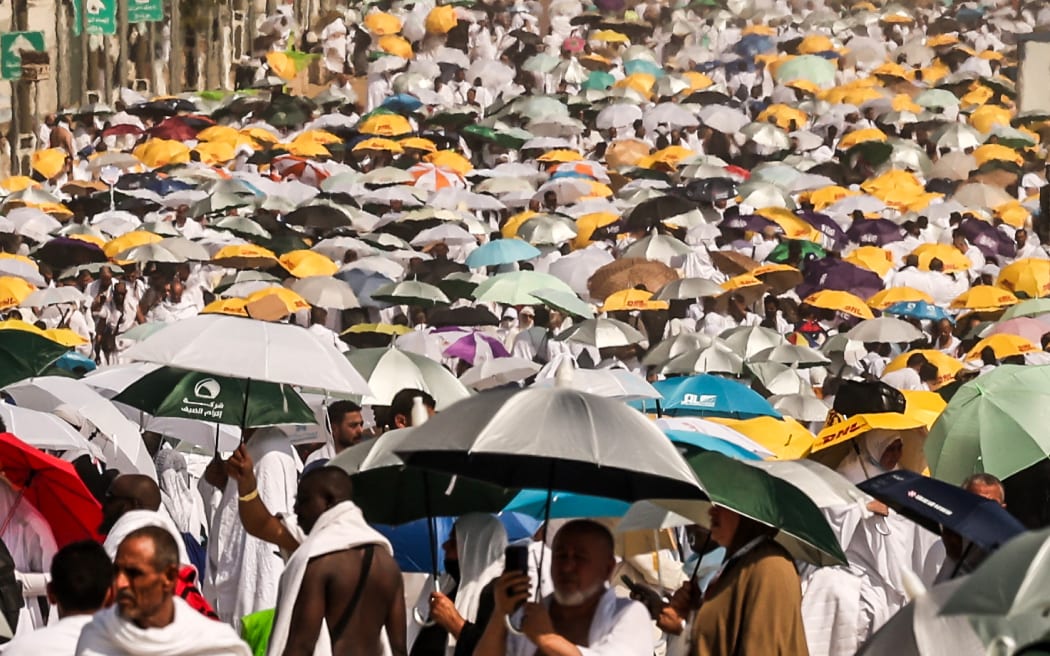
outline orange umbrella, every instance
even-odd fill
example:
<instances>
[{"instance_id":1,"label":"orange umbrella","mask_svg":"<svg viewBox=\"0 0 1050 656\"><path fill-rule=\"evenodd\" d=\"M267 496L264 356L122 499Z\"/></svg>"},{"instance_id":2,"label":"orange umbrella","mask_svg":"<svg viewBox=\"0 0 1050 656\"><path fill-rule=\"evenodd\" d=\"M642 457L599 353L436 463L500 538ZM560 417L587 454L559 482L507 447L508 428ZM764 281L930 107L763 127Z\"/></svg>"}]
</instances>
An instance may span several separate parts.
<instances>
[{"instance_id":1,"label":"orange umbrella","mask_svg":"<svg viewBox=\"0 0 1050 656\"><path fill-rule=\"evenodd\" d=\"M949 306L953 309L963 309L973 311L995 311L1018 303L1019 299L1012 293L1001 288L988 285L977 285L955 298Z\"/></svg>"},{"instance_id":2,"label":"orange umbrella","mask_svg":"<svg viewBox=\"0 0 1050 656\"><path fill-rule=\"evenodd\" d=\"M860 298L848 292L836 290L821 290L807 297L803 302L816 307L837 311L864 319L874 318L872 311Z\"/></svg>"},{"instance_id":3,"label":"orange umbrella","mask_svg":"<svg viewBox=\"0 0 1050 656\"><path fill-rule=\"evenodd\" d=\"M161 241L163 237L155 233L142 230L138 230L126 233L108 242L103 247L103 252L108 257L113 259L117 254L132 248Z\"/></svg>"},{"instance_id":4,"label":"orange umbrella","mask_svg":"<svg viewBox=\"0 0 1050 656\"><path fill-rule=\"evenodd\" d=\"M863 246L850 253L844 260L851 263L874 272L881 276L885 276L893 267L893 256L889 251L875 246Z\"/></svg>"},{"instance_id":5,"label":"orange umbrella","mask_svg":"<svg viewBox=\"0 0 1050 656\"><path fill-rule=\"evenodd\" d=\"M1037 298L1050 295L1050 260L1038 258L1026 258L1012 263L1001 270L996 285L1010 291L1015 294L1023 294L1029 298Z\"/></svg>"},{"instance_id":6,"label":"orange umbrella","mask_svg":"<svg viewBox=\"0 0 1050 656\"><path fill-rule=\"evenodd\" d=\"M0 276L0 309L7 309L20 305L36 288L26 281L20 278L9 276Z\"/></svg>"},{"instance_id":7,"label":"orange umbrella","mask_svg":"<svg viewBox=\"0 0 1050 656\"><path fill-rule=\"evenodd\" d=\"M374 135L389 137L412 133L413 129L407 118L396 114L379 114L368 117L359 127L359 131L363 134Z\"/></svg>"},{"instance_id":8,"label":"orange umbrella","mask_svg":"<svg viewBox=\"0 0 1050 656\"><path fill-rule=\"evenodd\" d=\"M627 289L612 294L606 298L600 308L600 312L629 311L666 310L669 306L668 302L652 299L653 293L645 290Z\"/></svg>"},{"instance_id":9,"label":"orange umbrella","mask_svg":"<svg viewBox=\"0 0 1050 656\"><path fill-rule=\"evenodd\" d=\"M428 33L433 34L446 34L452 30L458 23L458 19L455 12L455 8L450 5L442 5L436 7L429 12L425 21L425 28Z\"/></svg>"},{"instance_id":10,"label":"orange umbrella","mask_svg":"<svg viewBox=\"0 0 1050 656\"><path fill-rule=\"evenodd\" d=\"M539 162L549 163L552 162L565 162L578 161L583 159L582 155L576 151L565 149L556 149L545 153L536 158Z\"/></svg>"},{"instance_id":11,"label":"orange umbrella","mask_svg":"<svg viewBox=\"0 0 1050 656\"><path fill-rule=\"evenodd\" d=\"M937 367L938 377L931 385L931 389L936 389L952 381L963 368L963 364L957 360L939 351L930 349L921 349L903 353L892 360L885 368L885 373L900 370L907 366L907 361L914 353L922 354L927 361Z\"/></svg>"},{"instance_id":12,"label":"orange umbrella","mask_svg":"<svg viewBox=\"0 0 1050 656\"><path fill-rule=\"evenodd\" d=\"M945 272L958 272L967 270L973 265L967 257L951 244L927 243L919 246L911 253L919 258L918 268L925 271L929 271L930 262L934 259L938 259L942 262Z\"/></svg>"},{"instance_id":13,"label":"orange umbrella","mask_svg":"<svg viewBox=\"0 0 1050 656\"><path fill-rule=\"evenodd\" d=\"M210 313L247 317L248 314L245 308L246 300L242 298L229 298L225 299L218 299L205 306L200 312L206 314L212 314Z\"/></svg>"},{"instance_id":14,"label":"orange umbrella","mask_svg":"<svg viewBox=\"0 0 1050 656\"><path fill-rule=\"evenodd\" d=\"M411 59L414 55L412 48L411 43L402 37L394 35L380 37L377 45L380 50L386 53L400 57L403 59Z\"/></svg>"},{"instance_id":15,"label":"orange umbrella","mask_svg":"<svg viewBox=\"0 0 1050 656\"><path fill-rule=\"evenodd\" d=\"M279 264L278 259L273 252L263 247L252 244L240 244L223 247L213 257L211 262L223 266L235 268L255 268L264 269Z\"/></svg>"},{"instance_id":16,"label":"orange umbrella","mask_svg":"<svg viewBox=\"0 0 1050 656\"><path fill-rule=\"evenodd\" d=\"M374 12L367 15L363 21L366 28L375 36L384 36L397 34L402 28L402 23L400 19L393 15L381 12Z\"/></svg>"},{"instance_id":17,"label":"orange umbrella","mask_svg":"<svg viewBox=\"0 0 1050 656\"><path fill-rule=\"evenodd\" d=\"M287 271L297 278L316 276L332 276L339 270L339 266L325 255L314 251L304 249L291 251L281 255L278 261Z\"/></svg>"},{"instance_id":18,"label":"orange umbrella","mask_svg":"<svg viewBox=\"0 0 1050 656\"><path fill-rule=\"evenodd\" d=\"M1039 351L1040 347L1026 338L1017 335L1000 333L982 339L965 355L964 360L976 360L981 359L983 351L987 348L991 348L996 359L1001 359L1033 352Z\"/></svg>"},{"instance_id":19,"label":"orange umbrella","mask_svg":"<svg viewBox=\"0 0 1050 656\"><path fill-rule=\"evenodd\" d=\"M873 308L882 311L897 303L904 302L917 302L922 301L932 305L935 300L928 294L920 290L909 287L902 286L889 288L877 293L867 300L868 305Z\"/></svg>"}]
</instances>

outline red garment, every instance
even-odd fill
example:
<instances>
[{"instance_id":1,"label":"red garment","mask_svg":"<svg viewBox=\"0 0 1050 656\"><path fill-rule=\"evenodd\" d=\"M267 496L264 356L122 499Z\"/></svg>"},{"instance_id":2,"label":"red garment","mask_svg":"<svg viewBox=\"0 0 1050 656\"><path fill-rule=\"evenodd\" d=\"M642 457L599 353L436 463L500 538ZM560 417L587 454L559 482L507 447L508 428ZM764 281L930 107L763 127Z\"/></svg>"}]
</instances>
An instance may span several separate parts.
<instances>
[{"instance_id":1,"label":"red garment","mask_svg":"<svg viewBox=\"0 0 1050 656\"><path fill-rule=\"evenodd\" d=\"M196 610L208 618L219 621L218 616L202 594L197 584L197 572L195 567L191 565L185 565L179 571L174 592Z\"/></svg>"}]
</instances>

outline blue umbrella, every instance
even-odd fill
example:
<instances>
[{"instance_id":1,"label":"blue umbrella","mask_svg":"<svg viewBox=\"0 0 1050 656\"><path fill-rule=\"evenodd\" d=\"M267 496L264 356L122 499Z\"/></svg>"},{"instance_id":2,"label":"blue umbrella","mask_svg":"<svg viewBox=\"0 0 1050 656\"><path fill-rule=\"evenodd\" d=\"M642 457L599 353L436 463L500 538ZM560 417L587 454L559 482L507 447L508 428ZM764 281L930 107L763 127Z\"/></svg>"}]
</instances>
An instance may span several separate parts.
<instances>
[{"instance_id":1,"label":"blue umbrella","mask_svg":"<svg viewBox=\"0 0 1050 656\"><path fill-rule=\"evenodd\" d=\"M77 374L83 374L97 369L97 364L90 358L70 350L59 358L54 363L55 367Z\"/></svg>"},{"instance_id":2,"label":"blue umbrella","mask_svg":"<svg viewBox=\"0 0 1050 656\"><path fill-rule=\"evenodd\" d=\"M743 57L749 57L753 58L757 55L775 50L776 46L771 38L765 35L755 34L748 34L739 39L733 47L734 53Z\"/></svg>"},{"instance_id":3,"label":"blue umbrella","mask_svg":"<svg viewBox=\"0 0 1050 656\"><path fill-rule=\"evenodd\" d=\"M960 535L985 551L993 550L1026 530L1021 523L995 501L978 496L955 485L906 470L899 470L880 475L858 485L861 489L917 523L939 534L944 527Z\"/></svg>"},{"instance_id":4,"label":"blue umbrella","mask_svg":"<svg viewBox=\"0 0 1050 656\"><path fill-rule=\"evenodd\" d=\"M444 560L444 553L441 546L451 531L456 518L435 518L436 529L432 546L427 518L396 526L376 525L375 528L389 540L394 550L395 558L402 571L430 573L432 565L432 548L437 554L437 562L439 566Z\"/></svg>"},{"instance_id":5,"label":"blue umbrella","mask_svg":"<svg viewBox=\"0 0 1050 656\"><path fill-rule=\"evenodd\" d=\"M378 273L362 269L348 269L337 272L334 277L344 281L350 285L362 306L381 308L388 307L388 305L372 298L372 293L385 285L394 283L394 281Z\"/></svg>"},{"instance_id":6,"label":"blue umbrella","mask_svg":"<svg viewBox=\"0 0 1050 656\"><path fill-rule=\"evenodd\" d=\"M409 114L417 110L422 106L422 102L417 98L408 94L401 93L391 96L384 100L381 106L395 112L402 114Z\"/></svg>"},{"instance_id":7,"label":"blue umbrella","mask_svg":"<svg viewBox=\"0 0 1050 656\"><path fill-rule=\"evenodd\" d=\"M758 455L742 447L719 438L691 431L673 430L664 430L665 434L679 447L686 447L685 451L694 451L698 450L718 452L729 457L741 460L762 460Z\"/></svg>"},{"instance_id":8,"label":"blue umbrella","mask_svg":"<svg viewBox=\"0 0 1050 656\"><path fill-rule=\"evenodd\" d=\"M465 262L468 267L472 269L505 264L532 259L539 256L541 252L535 247L521 239L497 239L482 245L469 254Z\"/></svg>"},{"instance_id":9,"label":"blue umbrella","mask_svg":"<svg viewBox=\"0 0 1050 656\"><path fill-rule=\"evenodd\" d=\"M660 66L650 61L643 59L628 60L624 65L624 69L627 75L642 73L651 75L657 78L664 76L665 72Z\"/></svg>"},{"instance_id":10,"label":"blue umbrella","mask_svg":"<svg viewBox=\"0 0 1050 656\"><path fill-rule=\"evenodd\" d=\"M780 419L781 415L759 394L741 383L708 374L701 374L695 376L672 378L652 384L662 394L661 411L670 416L709 416L745 419L763 416L770 416Z\"/></svg>"},{"instance_id":11,"label":"blue umbrella","mask_svg":"<svg viewBox=\"0 0 1050 656\"><path fill-rule=\"evenodd\" d=\"M523 513L515 512L502 511L498 516L507 533L508 542L513 543L527 538L531 538L542 525L542 520L535 518Z\"/></svg>"},{"instance_id":12,"label":"blue umbrella","mask_svg":"<svg viewBox=\"0 0 1050 656\"><path fill-rule=\"evenodd\" d=\"M603 497L555 491L551 497L550 518L555 519L590 517L619 517L625 514L631 505L623 501ZM543 519L548 496L547 490L526 489L522 491L507 504L503 512L518 513L539 519Z\"/></svg>"},{"instance_id":13,"label":"blue umbrella","mask_svg":"<svg viewBox=\"0 0 1050 656\"><path fill-rule=\"evenodd\" d=\"M922 301L914 301L912 302L898 302L888 307L883 313L887 314L924 320L938 321L941 319L947 319L954 323L954 319L944 308Z\"/></svg>"}]
</instances>

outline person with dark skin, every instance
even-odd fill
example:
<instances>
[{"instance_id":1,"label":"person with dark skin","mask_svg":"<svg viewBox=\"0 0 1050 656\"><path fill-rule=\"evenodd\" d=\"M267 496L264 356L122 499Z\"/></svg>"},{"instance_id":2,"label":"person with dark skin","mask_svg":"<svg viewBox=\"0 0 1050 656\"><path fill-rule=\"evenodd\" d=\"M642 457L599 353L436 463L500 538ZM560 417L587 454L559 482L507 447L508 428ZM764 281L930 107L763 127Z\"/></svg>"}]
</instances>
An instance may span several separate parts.
<instances>
[{"instance_id":1,"label":"person with dark skin","mask_svg":"<svg viewBox=\"0 0 1050 656\"><path fill-rule=\"evenodd\" d=\"M121 517L128 512L134 510L146 510L157 511L162 503L159 487L152 479L145 475L129 474L117 477L109 488L102 506L102 521L98 529L100 534L106 535Z\"/></svg>"},{"instance_id":2,"label":"person with dark skin","mask_svg":"<svg viewBox=\"0 0 1050 656\"><path fill-rule=\"evenodd\" d=\"M385 549L374 549L372 562L360 598L364 602L357 605L341 633L335 633L359 584L364 556L363 547L332 552L309 560L292 612L289 635L283 652L284 656L312 655L324 619L329 629L333 654L382 654L381 631L385 628L392 653L396 655L406 654L406 621L401 571L391 555ZM323 514L338 504L352 500L351 480L344 471L332 467L324 467L306 474L300 482L295 505L295 511L300 527L309 534Z\"/></svg>"}]
</instances>

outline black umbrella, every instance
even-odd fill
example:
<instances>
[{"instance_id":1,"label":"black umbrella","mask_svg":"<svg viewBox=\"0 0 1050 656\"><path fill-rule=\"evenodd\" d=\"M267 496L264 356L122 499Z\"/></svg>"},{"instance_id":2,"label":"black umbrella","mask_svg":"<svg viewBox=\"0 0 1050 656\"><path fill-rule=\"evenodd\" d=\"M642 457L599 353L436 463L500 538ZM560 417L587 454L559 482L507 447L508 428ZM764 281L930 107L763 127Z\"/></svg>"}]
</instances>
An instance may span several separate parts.
<instances>
[{"instance_id":1,"label":"black umbrella","mask_svg":"<svg viewBox=\"0 0 1050 656\"><path fill-rule=\"evenodd\" d=\"M433 327L468 326L499 326L499 318L488 310L482 307L460 307L451 309L439 309L428 314L427 323Z\"/></svg>"},{"instance_id":2,"label":"black umbrella","mask_svg":"<svg viewBox=\"0 0 1050 656\"><path fill-rule=\"evenodd\" d=\"M285 215L284 220L287 224L311 228L326 230L344 226L350 226L353 222L347 213L333 206L317 204L300 207Z\"/></svg>"},{"instance_id":3,"label":"black umbrella","mask_svg":"<svg viewBox=\"0 0 1050 656\"><path fill-rule=\"evenodd\" d=\"M942 527L960 535L985 551L992 551L1015 536L1025 531L1025 527L996 501L975 495L955 485L906 470L899 470L880 475L859 484L859 488L915 522L940 535Z\"/></svg>"},{"instance_id":4,"label":"black umbrella","mask_svg":"<svg viewBox=\"0 0 1050 656\"><path fill-rule=\"evenodd\" d=\"M682 197L674 195L664 195L644 201L633 208L626 219L626 228L630 231L647 231L665 219L688 212L697 208L696 204Z\"/></svg>"},{"instance_id":5,"label":"black umbrella","mask_svg":"<svg viewBox=\"0 0 1050 656\"><path fill-rule=\"evenodd\" d=\"M736 196L736 182L732 178L724 177L696 179L689 182L685 188L685 194L688 199L697 202L704 202L711 203L717 200L728 199Z\"/></svg>"}]
</instances>

